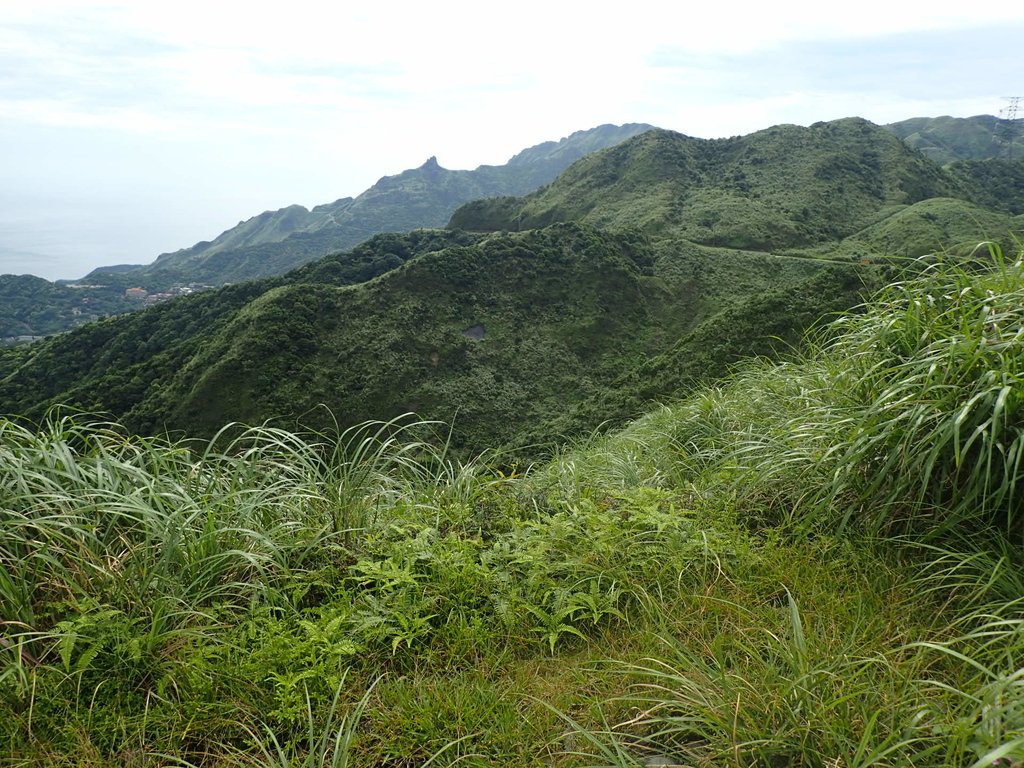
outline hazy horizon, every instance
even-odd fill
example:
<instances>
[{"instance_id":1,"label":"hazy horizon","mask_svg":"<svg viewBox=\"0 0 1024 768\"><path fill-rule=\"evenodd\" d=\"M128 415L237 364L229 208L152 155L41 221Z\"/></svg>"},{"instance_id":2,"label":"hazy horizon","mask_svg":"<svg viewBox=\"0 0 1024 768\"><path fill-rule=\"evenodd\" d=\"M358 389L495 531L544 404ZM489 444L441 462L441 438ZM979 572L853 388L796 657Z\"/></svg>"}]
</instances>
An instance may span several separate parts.
<instances>
[{"instance_id":1,"label":"hazy horizon","mask_svg":"<svg viewBox=\"0 0 1024 768\"><path fill-rule=\"evenodd\" d=\"M615 15L573 3L555 5L523 0L512 14L466 2L443 2L427 7L385 4L355 9L319 2L298 2L285 13L259 13L239 2L150 6L119 0L101 3L45 0L4 10L0 39L0 102L0 272L75 279L102 265L152 262L157 256L207 240L261 212L298 204L308 207L361 193L382 177L420 166L430 155L451 170L503 163L521 149L605 123L641 122L707 139L744 134L784 122L802 125L856 115L881 124L922 116L996 114L1020 85L1012 56L1024 30L1024 9L1003 1L965 9L959 3L862 4L854 11L791 1L737 12L722 5L683 10L644 0Z\"/></svg>"}]
</instances>

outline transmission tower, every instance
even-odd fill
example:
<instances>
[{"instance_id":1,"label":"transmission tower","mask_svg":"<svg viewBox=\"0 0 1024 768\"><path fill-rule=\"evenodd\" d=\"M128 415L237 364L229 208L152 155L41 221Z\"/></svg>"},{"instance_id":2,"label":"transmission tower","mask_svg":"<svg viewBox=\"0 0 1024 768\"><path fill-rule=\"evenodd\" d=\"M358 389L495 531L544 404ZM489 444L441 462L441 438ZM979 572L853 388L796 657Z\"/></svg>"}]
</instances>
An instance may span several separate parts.
<instances>
[{"instance_id":1,"label":"transmission tower","mask_svg":"<svg viewBox=\"0 0 1024 768\"><path fill-rule=\"evenodd\" d=\"M1000 110L999 119L994 136L996 140L1006 145L1007 159L1012 161L1014 142L1021 134L1021 124L1024 120L1021 116L1022 109L1021 105L1024 101L1024 97L1018 96L1004 97L1004 101L1008 102L1006 107Z\"/></svg>"}]
</instances>

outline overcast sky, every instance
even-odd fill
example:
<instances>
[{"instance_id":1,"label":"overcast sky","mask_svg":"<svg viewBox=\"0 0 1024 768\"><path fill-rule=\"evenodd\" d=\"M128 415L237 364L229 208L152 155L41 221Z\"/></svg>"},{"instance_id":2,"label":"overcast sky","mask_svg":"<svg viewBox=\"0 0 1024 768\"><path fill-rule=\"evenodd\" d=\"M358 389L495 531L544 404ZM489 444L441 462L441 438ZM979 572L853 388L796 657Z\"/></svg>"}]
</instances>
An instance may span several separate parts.
<instances>
[{"instance_id":1,"label":"overcast sky","mask_svg":"<svg viewBox=\"0 0 1024 768\"><path fill-rule=\"evenodd\" d=\"M296 203L309 207L360 193L381 177L420 165L433 154L448 169L501 163L525 147L604 123L645 122L700 137L736 136L783 122L802 124L854 115L883 123L919 116L996 114L1010 95L1024 95L1024 2L826 2L691 3L641 0L616 3L519 0L513 3L463 2L256 2L0 0L0 272L33 273L50 279L79 277L98 265L151 262L159 253L189 246L260 212Z\"/></svg>"}]
</instances>

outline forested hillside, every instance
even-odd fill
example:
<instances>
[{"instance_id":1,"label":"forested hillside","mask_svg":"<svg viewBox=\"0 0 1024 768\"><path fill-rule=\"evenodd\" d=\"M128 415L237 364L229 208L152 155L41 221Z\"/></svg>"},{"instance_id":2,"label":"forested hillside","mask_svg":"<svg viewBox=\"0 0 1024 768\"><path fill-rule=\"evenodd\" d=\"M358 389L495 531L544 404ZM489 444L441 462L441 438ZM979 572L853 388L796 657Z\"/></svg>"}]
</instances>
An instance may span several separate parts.
<instances>
[{"instance_id":1,"label":"forested hillside","mask_svg":"<svg viewBox=\"0 0 1024 768\"><path fill-rule=\"evenodd\" d=\"M5 339L14 342L21 336L42 336L60 332L98 319L104 316L123 313L141 307L140 302L127 298L120 288L105 286L70 287L30 275L6 275L0 275L0 343Z\"/></svg>"},{"instance_id":2,"label":"forested hillside","mask_svg":"<svg viewBox=\"0 0 1024 768\"><path fill-rule=\"evenodd\" d=\"M2 397L20 401L17 411L35 419L56 404L119 414L131 427L144 433L169 427L208 436L229 420L256 422L273 417L322 427L337 419L343 426L377 416L390 417L409 411L456 423L455 446L472 451L493 443L525 441L523 436L561 419L566 433L592 428L591 418L567 418L568 409L614 391L624 401L616 416L627 417L646 404L639 391L652 397L723 372L742 355L798 339L800 330L823 313L855 304L860 287L852 266L697 248L673 254L668 268L645 235L612 234L576 225L559 225L537 231L485 237L439 231L377 237L345 256L332 257L284 278L249 283L191 297L8 354L20 361L0 384ZM659 359L673 372L638 391L628 372ZM757 311L756 323L733 320L717 332L711 318Z\"/></svg>"},{"instance_id":3,"label":"forested hillside","mask_svg":"<svg viewBox=\"0 0 1024 768\"><path fill-rule=\"evenodd\" d=\"M453 425L452 446L466 454L497 445L541 444L636 416L651 402L678 395L748 355L777 355L824 315L849 308L908 258L942 249L969 255L984 237L1008 244L1022 220L976 203L979 185L908 148L893 133L862 120L848 119L806 127L781 126L734 139L706 141L656 129L575 162L559 179L525 198L501 197L471 203L454 213L449 229L387 235L282 276L193 296L0 356L0 409L37 419L56 404L113 414L141 432L172 430L209 437L228 420L343 427L371 418L389 419L409 410Z\"/></svg>"}]
</instances>

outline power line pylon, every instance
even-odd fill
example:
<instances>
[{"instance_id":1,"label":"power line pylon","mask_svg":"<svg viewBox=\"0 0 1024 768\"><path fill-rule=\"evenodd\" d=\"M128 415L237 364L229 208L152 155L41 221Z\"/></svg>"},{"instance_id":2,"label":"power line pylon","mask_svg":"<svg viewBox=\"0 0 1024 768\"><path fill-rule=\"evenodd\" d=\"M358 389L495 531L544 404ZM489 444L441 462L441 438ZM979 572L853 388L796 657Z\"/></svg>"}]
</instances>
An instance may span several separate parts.
<instances>
[{"instance_id":1,"label":"power line pylon","mask_svg":"<svg viewBox=\"0 0 1024 768\"><path fill-rule=\"evenodd\" d=\"M1021 116L1022 109L1021 105L1024 101L1024 97L1018 96L1004 97L1008 105L999 111L999 118L993 138L1006 146L1007 159L1012 161L1014 143L1021 134L1021 124L1024 120Z\"/></svg>"}]
</instances>

